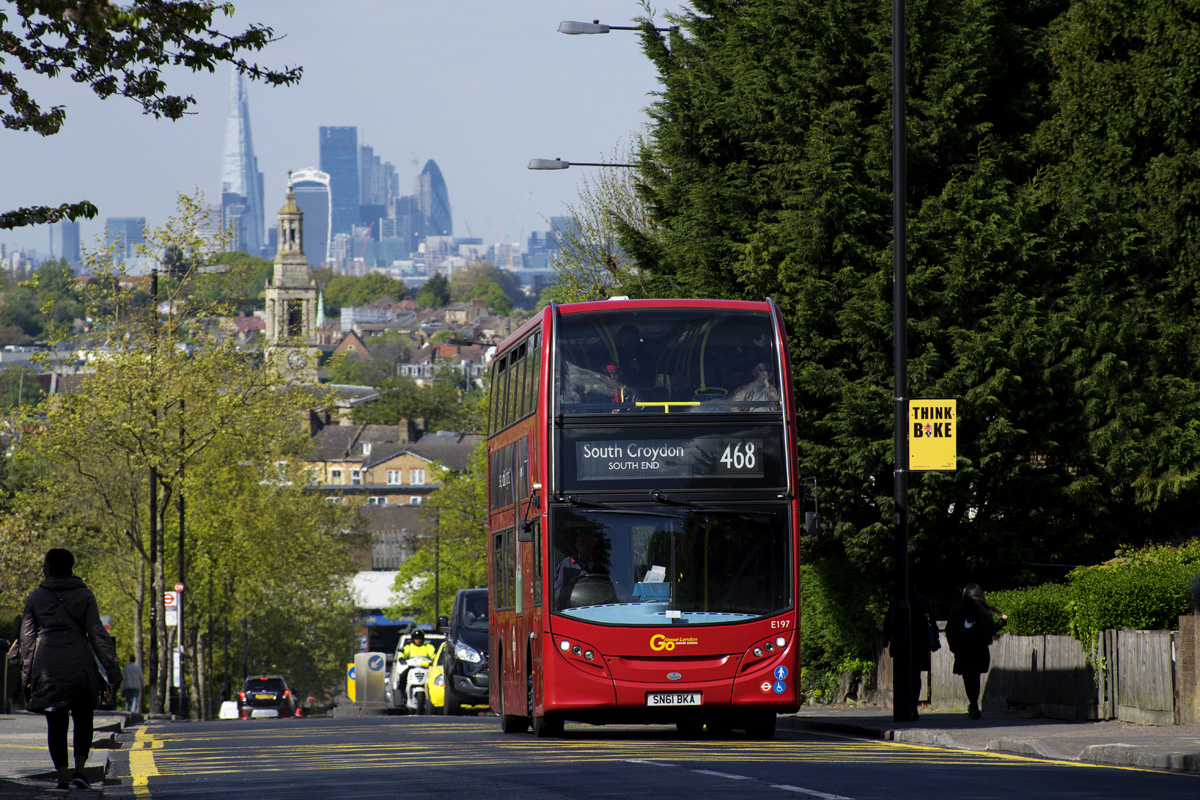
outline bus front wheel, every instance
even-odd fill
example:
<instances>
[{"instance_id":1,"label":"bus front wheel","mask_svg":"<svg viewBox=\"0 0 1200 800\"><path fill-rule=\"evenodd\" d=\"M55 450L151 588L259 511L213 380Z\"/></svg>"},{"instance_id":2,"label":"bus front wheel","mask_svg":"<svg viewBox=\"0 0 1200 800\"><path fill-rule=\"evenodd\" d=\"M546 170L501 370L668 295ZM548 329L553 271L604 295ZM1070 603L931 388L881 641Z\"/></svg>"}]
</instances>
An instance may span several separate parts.
<instances>
[{"instance_id":1,"label":"bus front wheel","mask_svg":"<svg viewBox=\"0 0 1200 800\"><path fill-rule=\"evenodd\" d=\"M549 714L533 716L532 726L534 736L538 738L557 737L562 735L564 727L564 723L561 718Z\"/></svg>"},{"instance_id":2,"label":"bus front wheel","mask_svg":"<svg viewBox=\"0 0 1200 800\"><path fill-rule=\"evenodd\" d=\"M777 716L774 712L756 712L748 715L745 719L743 724L748 738L758 740L768 740L773 738L776 730Z\"/></svg>"}]
</instances>

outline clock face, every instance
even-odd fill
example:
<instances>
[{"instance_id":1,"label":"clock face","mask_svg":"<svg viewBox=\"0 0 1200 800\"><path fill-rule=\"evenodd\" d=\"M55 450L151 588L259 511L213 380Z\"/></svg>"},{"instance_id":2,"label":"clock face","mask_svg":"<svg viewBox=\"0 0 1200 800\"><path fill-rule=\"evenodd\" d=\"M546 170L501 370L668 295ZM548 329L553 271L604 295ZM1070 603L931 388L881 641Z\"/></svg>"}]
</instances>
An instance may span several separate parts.
<instances>
[{"instance_id":1,"label":"clock face","mask_svg":"<svg viewBox=\"0 0 1200 800\"><path fill-rule=\"evenodd\" d=\"M287 357L288 364L293 368L301 368L307 366L307 357L304 352L297 350L292 350Z\"/></svg>"}]
</instances>

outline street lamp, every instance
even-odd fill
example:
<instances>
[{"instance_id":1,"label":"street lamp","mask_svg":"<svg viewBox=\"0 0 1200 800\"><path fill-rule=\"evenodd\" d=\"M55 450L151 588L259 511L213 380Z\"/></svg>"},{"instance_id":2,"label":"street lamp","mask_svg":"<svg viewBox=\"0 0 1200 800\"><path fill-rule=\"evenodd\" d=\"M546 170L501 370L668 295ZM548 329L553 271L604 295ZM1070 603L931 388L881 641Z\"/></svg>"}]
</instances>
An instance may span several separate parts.
<instances>
[{"instance_id":1,"label":"street lamp","mask_svg":"<svg viewBox=\"0 0 1200 800\"><path fill-rule=\"evenodd\" d=\"M600 24L598 20L594 20L590 23L573 21L562 21L558 28L558 32L570 35L595 34L606 34L613 30L641 30L641 26L615 26ZM652 28L657 31L678 31L678 26L663 28Z\"/></svg>"},{"instance_id":2,"label":"street lamp","mask_svg":"<svg viewBox=\"0 0 1200 800\"><path fill-rule=\"evenodd\" d=\"M893 663L893 718L897 721L911 721L917 698L913 697L911 652L913 647L908 577L908 487L909 451L907 435L907 248L906 225L906 0L892 0L892 22L893 222L893 244L894 432L894 538L896 577L892 651Z\"/></svg>"},{"instance_id":3,"label":"street lamp","mask_svg":"<svg viewBox=\"0 0 1200 800\"><path fill-rule=\"evenodd\" d=\"M553 159L545 159L535 158L530 160L528 167L531 170L559 170L566 169L572 166L606 167L633 168L636 166L631 164L609 163L581 162L571 162L563 160L559 158Z\"/></svg>"}]
</instances>

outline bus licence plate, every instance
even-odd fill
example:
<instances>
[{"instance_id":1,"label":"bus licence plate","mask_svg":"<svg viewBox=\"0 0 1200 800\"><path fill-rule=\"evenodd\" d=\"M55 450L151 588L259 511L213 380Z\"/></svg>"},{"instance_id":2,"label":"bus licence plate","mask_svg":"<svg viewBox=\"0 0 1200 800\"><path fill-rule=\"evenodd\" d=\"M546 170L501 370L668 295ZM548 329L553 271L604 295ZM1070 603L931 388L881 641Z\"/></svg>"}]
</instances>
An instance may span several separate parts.
<instances>
[{"instance_id":1,"label":"bus licence plate","mask_svg":"<svg viewBox=\"0 0 1200 800\"><path fill-rule=\"evenodd\" d=\"M693 693L647 693L647 706L697 706L701 705L701 693L697 692Z\"/></svg>"}]
</instances>

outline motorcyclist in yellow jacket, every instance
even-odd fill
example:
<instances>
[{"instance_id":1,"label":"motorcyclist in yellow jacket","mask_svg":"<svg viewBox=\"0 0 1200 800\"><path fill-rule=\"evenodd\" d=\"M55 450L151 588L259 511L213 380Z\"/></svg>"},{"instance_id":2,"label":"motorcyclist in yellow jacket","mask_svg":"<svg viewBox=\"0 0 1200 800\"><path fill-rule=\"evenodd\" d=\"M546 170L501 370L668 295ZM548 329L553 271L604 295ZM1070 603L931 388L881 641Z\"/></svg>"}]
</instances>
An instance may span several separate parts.
<instances>
[{"instance_id":1,"label":"motorcyclist in yellow jacket","mask_svg":"<svg viewBox=\"0 0 1200 800\"><path fill-rule=\"evenodd\" d=\"M405 659L421 656L428 658L431 660L435 657L435 649L433 645L425 642L423 630L416 630L412 635L410 641L404 647L401 652L401 657Z\"/></svg>"}]
</instances>

